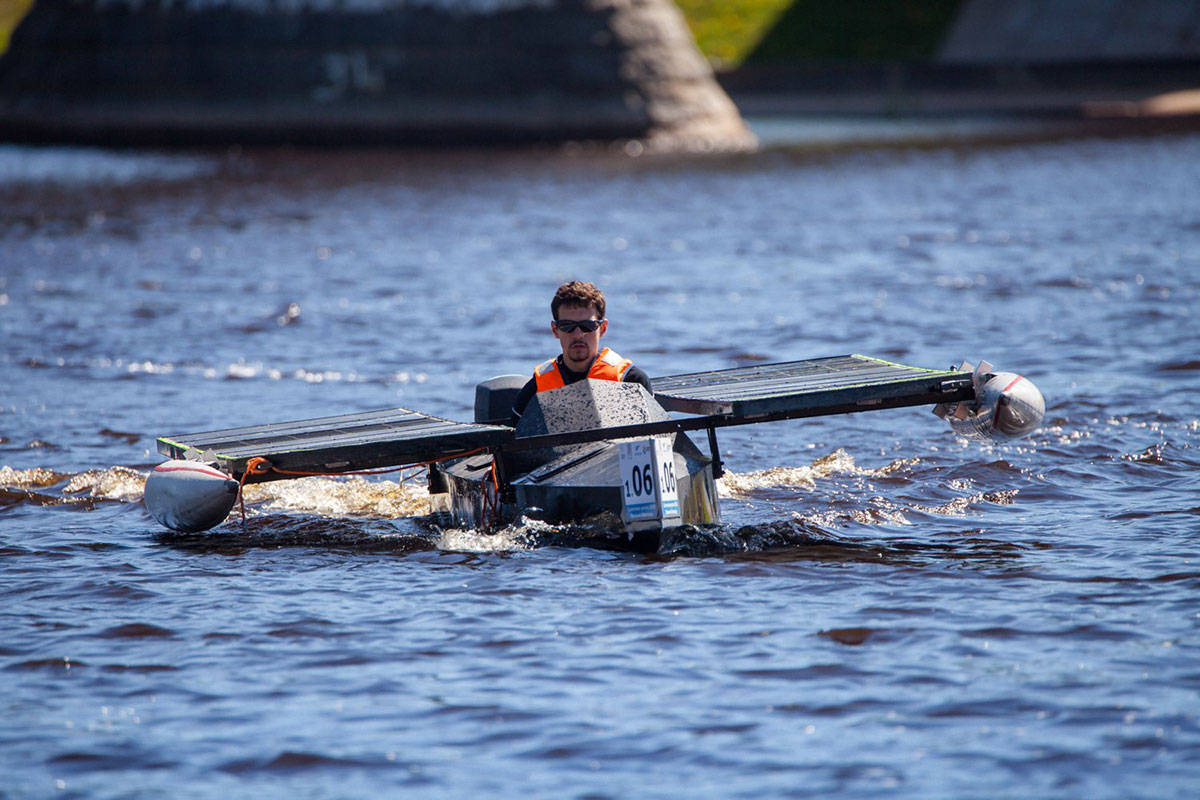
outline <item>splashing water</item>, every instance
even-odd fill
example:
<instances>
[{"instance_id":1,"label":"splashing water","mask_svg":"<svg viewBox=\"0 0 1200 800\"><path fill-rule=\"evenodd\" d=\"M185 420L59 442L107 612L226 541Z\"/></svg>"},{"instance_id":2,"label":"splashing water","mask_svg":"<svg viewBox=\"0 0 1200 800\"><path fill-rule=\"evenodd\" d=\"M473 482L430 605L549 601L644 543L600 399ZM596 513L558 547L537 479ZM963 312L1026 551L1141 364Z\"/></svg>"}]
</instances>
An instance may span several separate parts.
<instances>
[{"instance_id":1,"label":"splashing water","mask_svg":"<svg viewBox=\"0 0 1200 800\"><path fill-rule=\"evenodd\" d=\"M316 514L333 517L348 516L375 518L390 518L424 516L431 512L429 493L425 487L403 482L380 480L369 480L357 476L344 479L314 476L249 485L243 488L246 503L260 507L265 511L283 511Z\"/></svg>"},{"instance_id":2,"label":"splashing water","mask_svg":"<svg viewBox=\"0 0 1200 800\"><path fill-rule=\"evenodd\" d=\"M62 489L63 495L84 495L94 499L122 502L140 502L144 490L146 475L128 467L114 466L101 470L91 470L72 477Z\"/></svg>"},{"instance_id":3,"label":"splashing water","mask_svg":"<svg viewBox=\"0 0 1200 800\"><path fill-rule=\"evenodd\" d=\"M749 495L758 490L779 487L793 487L814 490L819 481L838 475L847 475L871 477L882 477L900 474L919 462L916 458L897 459L880 468L862 468L857 465L853 456L843 449L839 448L833 452L814 460L810 465L794 467L775 467L747 473L735 473L727 470L725 474L718 482L718 490L721 497L739 497Z\"/></svg>"}]
</instances>

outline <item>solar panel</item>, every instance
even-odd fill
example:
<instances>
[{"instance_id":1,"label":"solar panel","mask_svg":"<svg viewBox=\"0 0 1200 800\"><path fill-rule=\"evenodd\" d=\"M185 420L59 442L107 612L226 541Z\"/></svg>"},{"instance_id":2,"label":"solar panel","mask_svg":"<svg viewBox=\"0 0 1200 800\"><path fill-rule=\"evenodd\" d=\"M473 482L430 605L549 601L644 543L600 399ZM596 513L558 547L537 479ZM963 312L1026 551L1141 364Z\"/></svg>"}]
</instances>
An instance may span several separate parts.
<instances>
[{"instance_id":1,"label":"solar panel","mask_svg":"<svg viewBox=\"0 0 1200 800\"><path fill-rule=\"evenodd\" d=\"M878 404L939 402L948 392L970 387L970 374L953 370L941 371L903 365L860 355L839 356L656 378L652 382L655 397L666 410L702 415L720 415L744 418L770 414L782 414Z\"/></svg>"},{"instance_id":2,"label":"solar panel","mask_svg":"<svg viewBox=\"0 0 1200 800\"><path fill-rule=\"evenodd\" d=\"M267 458L277 469L306 472L332 472L417 463L493 445L511 437L513 429L503 426L473 424L445 420L402 408L377 411L158 438L158 452L173 458L202 457L216 462L235 475L244 472L248 461L255 457Z\"/></svg>"}]
</instances>

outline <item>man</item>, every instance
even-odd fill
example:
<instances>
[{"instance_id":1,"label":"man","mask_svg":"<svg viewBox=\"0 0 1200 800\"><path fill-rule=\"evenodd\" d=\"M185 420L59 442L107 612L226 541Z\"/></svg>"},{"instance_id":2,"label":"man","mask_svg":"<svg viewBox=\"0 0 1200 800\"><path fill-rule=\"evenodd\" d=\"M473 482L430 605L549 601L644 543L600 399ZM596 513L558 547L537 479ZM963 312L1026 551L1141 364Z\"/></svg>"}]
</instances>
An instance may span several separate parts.
<instances>
[{"instance_id":1,"label":"man","mask_svg":"<svg viewBox=\"0 0 1200 800\"><path fill-rule=\"evenodd\" d=\"M646 373L608 348L600 348L600 339L606 334L609 322L605 318L606 300L597 287L588 282L572 281L559 286L551 303L552 316L551 331L561 346L562 354L539 365L531 378L520 391L513 407L512 424L516 424L534 394L568 385L586 378L638 383L651 390L650 381Z\"/></svg>"}]
</instances>

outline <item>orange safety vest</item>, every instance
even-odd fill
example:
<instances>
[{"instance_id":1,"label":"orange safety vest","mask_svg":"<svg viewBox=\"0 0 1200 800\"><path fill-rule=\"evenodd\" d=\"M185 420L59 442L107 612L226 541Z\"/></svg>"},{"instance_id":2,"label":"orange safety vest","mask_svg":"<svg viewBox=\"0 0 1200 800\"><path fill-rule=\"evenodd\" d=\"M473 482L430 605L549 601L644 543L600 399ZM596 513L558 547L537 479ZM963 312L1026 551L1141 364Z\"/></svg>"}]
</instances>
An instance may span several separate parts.
<instances>
[{"instance_id":1,"label":"orange safety vest","mask_svg":"<svg viewBox=\"0 0 1200 800\"><path fill-rule=\"evenodd\" d=\"M596 357L586 376L590 379L621 381L633 362L605 347ZM557 363L557 359L551 359L537 366L534 373L537 393L563 387L565 383Z\"/></svg>"}]
</instances>

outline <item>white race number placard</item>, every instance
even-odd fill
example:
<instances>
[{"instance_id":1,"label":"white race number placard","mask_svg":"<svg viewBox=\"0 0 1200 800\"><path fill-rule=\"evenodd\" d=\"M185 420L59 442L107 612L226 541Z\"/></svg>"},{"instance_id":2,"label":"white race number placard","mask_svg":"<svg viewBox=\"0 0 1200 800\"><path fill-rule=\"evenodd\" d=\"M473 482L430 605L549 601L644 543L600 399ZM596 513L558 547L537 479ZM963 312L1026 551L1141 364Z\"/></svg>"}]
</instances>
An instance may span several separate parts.
<instances>
[{"instance_id":1,"label":"white race number placard","mask_svg":"<svg viewBox=\"0 0 1200 800\"><path fill-rule=\"evenodd\" d=\"M678 490L672 443L669 437L623 442L618 444L626 522L635 524L648 522L659 523L680 518Z\"/></svg>"},{"instance_id":2,"label":"white race number placard","mask_svg":"<svg viewBox=\"0 0 1200 800\"><path fill-rule=\"evenodd\" d=\"M675 473L675 463L672 442L671 438L658 438L653 440L658 451L656 469L658 480L658 490L661 515L664 520L678 520L680 515L677 477Z\"/></svg>"}]
</instances>

